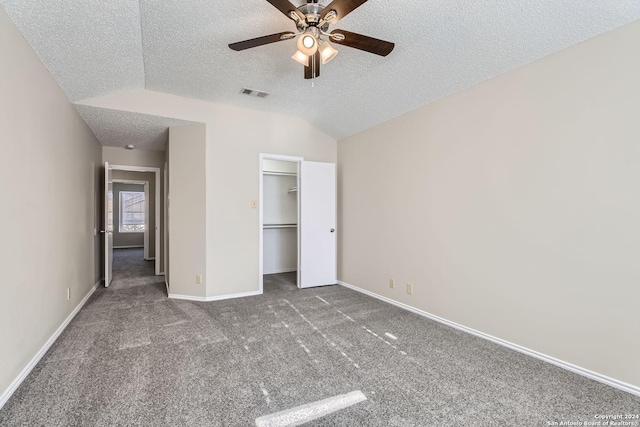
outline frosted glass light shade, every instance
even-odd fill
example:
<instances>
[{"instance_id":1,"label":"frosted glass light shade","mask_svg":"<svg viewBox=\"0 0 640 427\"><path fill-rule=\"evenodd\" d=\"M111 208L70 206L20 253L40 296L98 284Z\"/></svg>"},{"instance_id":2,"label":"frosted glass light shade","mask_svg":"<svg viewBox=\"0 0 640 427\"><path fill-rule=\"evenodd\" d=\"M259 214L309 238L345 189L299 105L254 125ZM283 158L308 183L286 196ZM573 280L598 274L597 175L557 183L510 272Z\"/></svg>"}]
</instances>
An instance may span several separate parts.
<instances>
[{"instance_id":1,"label":"frosted glass light shade","mask_svg":"<svg viewBox=\"0 0 640 427\"><path fill-rule=\"evenodd\" d=\"M304 54L299 49L291 58L295 60L306 67L309 66L309 56Z\"/></svg>"},{"instance_id":2,"label":"frosted glass light shade","mask_svg":"<svg viewBox=\"0 0 640 427\"><path fill-rule=\"evenodd\" d=\"M320 45L318 50L319 50L322 62L322 64L325 64L332 60L338 53L336 49L331 46L329 42L323 41Z\"/></svg>"},{"instance_id":3,"label":"frosted glass light shade","mask_svg":"<svg viewBox=\"0 0 640 427\"><path fill-rule=\"evenodd\" d=\"M312 35L307 33L302 35L299 39L297 43L298 50L304 54L308 56L315 54L318 49L318 40Z\"/></svg>"}]
</instances>

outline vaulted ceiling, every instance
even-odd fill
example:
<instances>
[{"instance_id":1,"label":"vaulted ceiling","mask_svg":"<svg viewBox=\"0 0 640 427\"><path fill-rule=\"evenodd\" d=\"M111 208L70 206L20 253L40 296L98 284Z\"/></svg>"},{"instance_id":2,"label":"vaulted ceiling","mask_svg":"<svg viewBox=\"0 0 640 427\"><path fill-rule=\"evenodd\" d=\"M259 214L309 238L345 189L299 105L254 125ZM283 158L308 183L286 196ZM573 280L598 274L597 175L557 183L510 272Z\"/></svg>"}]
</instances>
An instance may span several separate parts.
<instances>
[{"instance_id":1,"label":"vaulted ceiling","mask_svg":"<svg viewBox=\"0 0 640 427\"><path fill-rule=\"evenodd\" d=\"M473 85L640 18L640 0L369 0L333 27L396 42L395 50L386 58L338 45L339 55L322 69L320 77L312 81L303 79L303 67L289 57L295 52L295 39L237 52L228 49L229 43L284 31L295 31L294 23L265 0L29 0L0 0L0 4L7 12L72 102L128 90L145 89L216 102L301 116L337 140L469 87ZM91 111L91 106L79 110L103 144L114 145L113 141L104 136L110 120L115 121L126 133L128 122L126 114ZM156 131L172 124L162 118L137 119L132 116L131 135L140 135L140 123L145 122ZM257 98L239 94L243 87L269 92L268 98ZM305 0L293 0L298 7ZM322 6L330 0L320 0Z\"/></svg>"}]
</instances>

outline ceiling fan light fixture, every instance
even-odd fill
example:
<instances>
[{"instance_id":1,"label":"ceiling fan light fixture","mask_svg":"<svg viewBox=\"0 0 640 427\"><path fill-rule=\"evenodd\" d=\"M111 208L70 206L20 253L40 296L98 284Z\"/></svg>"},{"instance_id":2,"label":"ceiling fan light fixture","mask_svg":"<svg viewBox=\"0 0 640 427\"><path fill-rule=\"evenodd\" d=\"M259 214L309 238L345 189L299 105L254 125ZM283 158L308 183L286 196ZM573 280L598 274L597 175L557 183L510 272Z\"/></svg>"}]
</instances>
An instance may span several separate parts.
<instances>
[{"instance_id":1,"label":"ceiling fan light fixture","mask_svg":"<svg viewBox=\"0 0 640 427\"><path fill-rule=\"evenodd\" d=\"M309 57L299 50L292 56L292 60L293 59L301 64L306 67L310 66L309 65Z\"/></svg>"},{"instance_id":2,"label":"ceiling fan light fixture","mask_svg":"<svg viewBox=\"0 0 640 427\"><path fill-rule=\"evenodd\" d=\"M368 0L266 0L273 6L289 18L294 21L297 32L287 31L228 44L229 48L235 51L241 51L299 37L296 43L297 49L291 58L304 66L304 79L314 79L319 77L322 64L327 64L339 53L332 44L338 44L381 56L386 57L393 51L395 44L390 42L343 30L335 30L329 33L329 26L338 22Z\"/></svg>"},{"instance_id":3,"label":"ceiling fan light fixture","mask_svg":"<svg viewBox=\"0 0 640 427\"><path fill-rule=\"evenodd\" d=\"M304 33L299 39L297 43L298 50L304 54L308 56L315 54L318 49L318 41L316 37L309 33Z\"/></svg>"},{"instance_id":4,"label":"ceiling fan light fixture","mask_svg":"<svg viewBox=\"0 0 640 427\"><path fill-rule=\"evenodd\" d=\"M338 52L329 42L325 41L321 41L318 50L319 50L323 66L324 65L331 61L338 53Z\"/></svg>"}]
</instances>

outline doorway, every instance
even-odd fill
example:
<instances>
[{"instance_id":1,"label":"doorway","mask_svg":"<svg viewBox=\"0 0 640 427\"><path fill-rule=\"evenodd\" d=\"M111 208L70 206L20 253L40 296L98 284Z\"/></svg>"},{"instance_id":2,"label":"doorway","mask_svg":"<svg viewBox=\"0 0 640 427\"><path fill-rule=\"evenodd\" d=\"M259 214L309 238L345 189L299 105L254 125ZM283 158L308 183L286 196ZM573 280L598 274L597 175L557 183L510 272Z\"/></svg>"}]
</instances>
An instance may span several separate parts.
<instances>
[{"instance_id":1,"label":"doorway","mask_svg":"<svg viewBox=\"0 0 640 427\"><path fill-rule=\"evenodd\" d=\"M105 245L104 271L105 287L110 285L114 276L114 263L120 276L126 270L126 276L140 274L157 276L161 274L162 247L160 237L160 168L114 165L105 162L105 208L104 223ZM114 247L118 255L114 257Z\"/></svg>"},{"instance_id":2,"label":"doorway","mask_svg":"<svg viewBox=\"0 0 640 427\"><path fill-rule=\"evenodd\" d=\"M337 283L336 218L336 190L335 163L309 162L300 157L260 154L259 245L259 291L264 292L265 275L278 274L270 283L284 281L301 288L329 285Z\"/></svg>"},{"instance_id":3,"label":"doorway","mask_svg":"<svg viewBox=\"0 0 640 427\"><path fill-rule=\"evenodd\" d=\"M153 227L150 216L150 206L149 181L125 179L118 179L116 171L112 171L113 193L113 249L126 249L143 248L142 258L146 260L155 260L155 250L150 245L149 232ZM144 178L145 173L135 172L125 172L139 178Z\"/></svg>"},{"instance_id":4,"label":"doorway","mask_svg":"<svg viewBox=\"0 0 640 427\"><path fill-rule=\"evenodd\" d=\"M300 242L298 226L299 218L298 175L300 163L303 159L298 157L261 155L260 160L260 267L259 290L263 293L264 281L264 276L277 275L281 278L299 287L298 258Z\"/></svg>"}]
</instances>

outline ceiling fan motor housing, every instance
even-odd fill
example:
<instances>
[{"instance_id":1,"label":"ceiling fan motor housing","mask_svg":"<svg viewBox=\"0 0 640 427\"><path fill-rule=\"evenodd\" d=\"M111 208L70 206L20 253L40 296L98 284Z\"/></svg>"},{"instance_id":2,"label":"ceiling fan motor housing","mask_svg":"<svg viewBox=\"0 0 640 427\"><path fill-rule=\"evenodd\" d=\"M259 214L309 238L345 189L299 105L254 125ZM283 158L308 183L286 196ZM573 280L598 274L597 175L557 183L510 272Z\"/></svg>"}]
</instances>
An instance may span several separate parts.
<instances>
[{"instance_id":1,"label":"ceiling fan motor housing","mask_svg":"<svg viewBox=\"0 0 640 427\"><path fill-rule=\"evenodd\" d=\"M325 7L317 3L308 3L303 5L298 8L305 16L306 20L309 25L313 25L318 23L320 14Z\"/></svg>"},{"instance_id":2,"label":"ceiling fan motor housing","mask_svg":"<svg viewBox=\"0 0 640 427\"><path fill-rule=\"evenodd\" d=\"M326 7L318 3L307 3L297 8L306 17L305 22L299 21L297 24L298 30L302 32L309 27L318 27L319 21L322 12ZM325 23L319 28L323 31L325 31L329 28L329 23Z\"/></svg>"}]
</instances>

